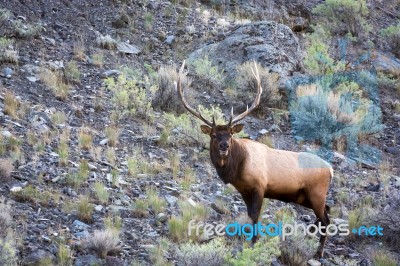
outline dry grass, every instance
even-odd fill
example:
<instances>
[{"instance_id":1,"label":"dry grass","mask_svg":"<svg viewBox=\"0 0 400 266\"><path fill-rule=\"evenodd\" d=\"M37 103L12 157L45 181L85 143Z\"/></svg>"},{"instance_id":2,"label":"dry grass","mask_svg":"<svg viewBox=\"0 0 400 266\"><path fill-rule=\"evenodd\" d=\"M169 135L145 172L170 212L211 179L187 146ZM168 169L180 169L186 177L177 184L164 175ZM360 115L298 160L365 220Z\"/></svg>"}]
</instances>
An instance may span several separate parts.
<instances>
[{"instance_id":1,"label":"dry grass","mask_svg":"<svg viewBox=\"0 0 400 266\"><path fill-rule=\"evenodd\" d=\"M85 240L85 245L87 249L94 251L99 257L104 259L109 255L116 254L120 252L121 250L120 243L120 239L118 235L112 230L107 229L105 230L99 231L95 231L93 235L87 238L86 242Z\"/></svg>"},{"instance_id":2,"label":"dry grass","mask_svg":"<svg viewBox=\"0 0 400 266\"><path fill-rule=\"evenodd\" d=\"M12 117L12 118L16 118L18 117L17 112L20 105L20 103L18 99L17 99L12 91L7 90L4 97L4 113Z\"/></svg>"},{"instance_id":3,"label":"dry grass","mask_svg":"<svg viewBox=\"0 0 400 266\"><path fill-rule=\"evenodd\" d=\"M7 181L11 179L11 174L14 169L14 167L11 160L7 159L0 159L0 179L3 180Z\"/></svg>"},{"instance_id":4,"label":"dry grass","mask_svg":"<svg viewBox=\"0 0 400 266\"><path fill-rule=\"evenodd\" d=\"M73 50L74 58L77 60L82 61L86 61L85 49L85 45L82 37L79 37L77 41L75 42L73 46Z\"/></svg>"},{"instance_id":5,"label":"dry grass","mask_svg":"<svg viewBox=\"0 0 400 266\"><path fill-rule=\"evenodd\" d=\"M41 68L40 75L39 73L40 79L46 86L50 88L55 96L58 100L65 100L68 96L70 88L68 84L67 84L63 81L62 74L59 72L54 72L45 68Z\"/></svg>"}]
</instances>

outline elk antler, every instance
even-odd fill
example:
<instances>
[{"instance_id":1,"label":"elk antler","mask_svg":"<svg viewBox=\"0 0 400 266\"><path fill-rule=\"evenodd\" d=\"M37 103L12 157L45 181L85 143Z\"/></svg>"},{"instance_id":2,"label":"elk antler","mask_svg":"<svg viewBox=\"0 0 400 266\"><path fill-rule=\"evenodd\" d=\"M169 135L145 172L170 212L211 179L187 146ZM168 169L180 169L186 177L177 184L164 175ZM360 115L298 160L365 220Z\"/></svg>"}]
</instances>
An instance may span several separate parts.
<instances>
[{"instance_id":1,"label":"elk antler","mask_svg":"<svg viewBox=\"0 0 400 266\"><path fill-rule=\"evenodd\" d=\"M215 120L213 116L212 121L212 122L203 117L199 110L196 110L189 106L185 99L184 98L182 86L181 81L181 77L184 75L183 70L184 72L185 61L183 61L183 63L180 69L178 76L178 81L174 83L177 89L179 97L183 104L186 109L192 114L196 117L203 121L206 124L211 127L214 127L215 125Z\"/></svg>"},{"instance_id":2,"label":"elk antler","mask_svg":"<svg viewBox=\"0 0 400 266\"><path fill-rule=\"evenodd\" d=\"M250 107L249 109L248 105L246 111L242 113L234 118L233 117L233 108L232 106L230 120L228 125L230 126L238 122L244 118L259 105L262 92L261 82L257 66L255 61L254 60L255 71L255 73L253 69L251 69L254 76L257 82L257 94L254 101Z\"/></svg>"}]
</instances>

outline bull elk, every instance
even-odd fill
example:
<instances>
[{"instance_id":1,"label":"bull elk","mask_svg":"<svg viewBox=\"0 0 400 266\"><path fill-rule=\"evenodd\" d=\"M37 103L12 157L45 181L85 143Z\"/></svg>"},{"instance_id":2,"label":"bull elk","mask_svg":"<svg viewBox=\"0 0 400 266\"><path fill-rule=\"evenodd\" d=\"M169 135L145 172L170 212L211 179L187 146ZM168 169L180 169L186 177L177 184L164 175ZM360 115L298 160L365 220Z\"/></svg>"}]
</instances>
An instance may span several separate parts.
<instances>
[{"instance_id":1,"label":"bull elk","mask_svg":"<svg viewBox=\"0 0 400 266\"><path fill-rule=\"evenodd\" d=\"M252 140L232 138L234 134L240 132L244 125L238 123L259 105L262 90L261 82L256 64L253 74L257 82L257 94L252 105L239 115L233 118L233 109L232 107L229 123L225 125L216 125L214 117L209 121L197 110L189 106L184 96L181 80L186 62L182 63L176 85L179 97L186 109L193 115L205 123L201 128L202 132L210 136L210 158L220 178L226 184L231 183L241 195L247 207L247 213L255 225L258 221L262 204L264 198L276 199L285 202L292 202L313 210L317 218L316 223L322 224L318 250L315 256L320 259L323 255L323 250L327 236L325 231L330 222L328 214L330 208L325 204L328 189L333 173L332 167L327 162L312 154L303 152L295 152L273 149L261 143ZM256 242L256 236L251 241Z\"/></svg>"}]
</instances>

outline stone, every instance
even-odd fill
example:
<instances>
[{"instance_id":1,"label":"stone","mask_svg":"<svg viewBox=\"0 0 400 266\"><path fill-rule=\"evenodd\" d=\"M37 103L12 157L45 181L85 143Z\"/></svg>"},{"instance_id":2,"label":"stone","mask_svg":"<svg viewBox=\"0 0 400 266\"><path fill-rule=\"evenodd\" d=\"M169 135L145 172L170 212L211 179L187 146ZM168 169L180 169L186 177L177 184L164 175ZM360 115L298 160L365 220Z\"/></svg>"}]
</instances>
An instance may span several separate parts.
<instances>
[{"instance_id":1,"label":"stone","mask_svg":"<svg viewBox=\"0 0 400 266\"><path fill-rule=\"evenodd\" d=\"M103 210L103 206L101 205L96 205L94 208L95 211L97 212L101 212Z\"/></svg>"},{"instance_id":2,"label":"stone","mask_svg":"<svg viewBox=\"0 0 400 266\"><path fill-rule=\"evenodd\" d=\"M165 42L166 43L170 45L175 41L175 36L174 35L170 35L166 37Z\"/></svg>"},{"instance_id":3,"label":"stone","mask_svg":"<svg viewBox=\"0 0 400 266\"><path fill-rule=\"evenodd\" d=\"M346 224L348 224L348 220L346 220L338 218L334 218L333 221L335 225Z\"/></svg>"},{"instance_id":4,"label":"stone","mask_svg":"<svg viewBox=\"0 0 400 266\"><path fill-rule=\"evenodd\" d=\"M171 206L175 206L175 205L178 200L178 198L174 196L170 195L165 195L165 198L169 205Z\"/></svg>"},{"instance_id":5,"label":"stone","mask_svg":"<svg viewBox=\"0 0 400 266\"><path fill-rule=\"evenodd\" d=\"M47 251L41 249L37 249L39 250L34 251L26 256L23 260L23 265L29 266L30 265L37 265L42 261L46 259L51 259L49 260L54 261L55 259L54 255Z\"/></svg>"},{"instance_id":6,"label":"stone","mask_svg":"<svg viewBox=\"0 0 400 266\"><path fill-rule=\"evenodd\" d=\"M307 263L307 265L312 266L319 266L322 264L320 262L314 259L310 259Z\"/></svg>"},{"instance_id":7,"label":"stone","mask_svg":"<svg viewBox=\"0 0 400 266\"><path fill-rule=\"evenodd\" d=\"M2 131L2 136L6 138L10 138L13 137L12 133L10 131L4 130L6 131Z\"/></svg>"},{"instance_id":8,"label":"stone","mask_svg":"<svg viewBox=\"0 0 400 266\"><path fill-rule=\"evenodd\" d=\"M261 21L240 26L232 32L227 33L227 37L219 42L206 45L189 55L188 61L188 65L195 60L208 56L214 65L224 70L231 79L235 78L237 66L245 62L255 60L265 67L278 74L282 77L288 76L294 72L300 69L301 61L301 52L298 40L290 28L282 24L272 21Z\"/></svg>"},{"instance_id":9,"label":"stone","mask_svg":"<svg viewBox=\"0 0 400 266\"><path fill-rule=\"evenodd\" d=\"M11 68L7 67L5 67L2 72L2 76L6 77L7 78L11 78L12 74L13 74L13 70Z\"/></svg>"},{"instance_id":10,"label":"stone","mask_svg":"<svg viewBox=\"0 0 400 266\"><path fill-rule=\"evenodd\" d=\"M336 248L334 252L335 255L345 255L347 253L345 249L343 248Z\"/></svg>"},{"instance_id":11,"label":"stone","mask_svg":"<svg viewBox=\"0 0 400 266\"><path fill-rule=\"evenodd\" d=\"M108 143L109 139L107 138L102 140L98 143L101 145L106 145Z\"/></svg>"},{"instance_id":12,"label":"stone","mask_svg":"<svg viewBox=\"0 0 400 266\"><path fill-rule=\"evenodd\" d=\"M268 133L268 130L264 129L260 130L259 133L260 135L264 135Z\"/></svg>"},{"instance_id":13,"label":"stone","mask_svg":"<svg viewBox=\"0 0 400 266\"><path fill-rule=\"evenodd\" d=\"M26 78L31 82L35 82L39 80L40 79L35 76L30 76Z\"/></svg>"},{"instance_id":14,"label":"stone","mask_svg":"<svg viewBox=\"0 0 400 266\"><path fill-rule=\"evenodd\" d=\"M76 229L85 229L90 227L89 225L85 223L78 220L74 220L73 224L71 225Z\"/></svg>"},{"instance_id":15,"label":"stone","mask_svg":"<svg viewBox=\"0 0 400 266\"><path fill-rule=\"evenodd\" d=\"M75 260L74 266L80 266L97 265L102 265L102 260L97 257L93 255L86 255L78 257Z\"/></svg>"},{"instance_id":16,"label":"stone","mask_svg":"<svg viewBox=\"0 0 400 266\"><path fill-rule=\"evenodd\" d=\"M120 42L117 44L117 48L121 53L130 54L139 54L141 52L139 48L135 46L125 42Z\"/></svg>"},{"instance_id":17,"label":"stone","mask_svg":"<svg viewBox=\"0 0 400 266\"><path fill-rule=\"evenodd\" d=\"M372 52L371 57L373 59L372 64L375 68L377 72L382 72L387 74L391 74L395 76L397 75L400 68L400 59L397 58L392 55L381 52L380 52L376 50Z\"/></svg>"},{"instance_id":18,"label":"stone","mask_svg":"<svg viewBox=\"0 0 400 266\"><path fill-rule=\"evenodd\" d=\"M166 214L164 213L159 213L156 217L157 220L161 222L165 222L167 219L168 218Z\"/></svg>"},{"instance_id":19,"label":"stone","mask_svg":"<svg viewBox=\"0 0 400 266\"><path fill-rule=\"evenodd\" d=\"M102 79L103 78L107 78L111 76L118 76L122 73L118 70L107 70L105 71L101 74Z\"/></svg>"}]
</instances>

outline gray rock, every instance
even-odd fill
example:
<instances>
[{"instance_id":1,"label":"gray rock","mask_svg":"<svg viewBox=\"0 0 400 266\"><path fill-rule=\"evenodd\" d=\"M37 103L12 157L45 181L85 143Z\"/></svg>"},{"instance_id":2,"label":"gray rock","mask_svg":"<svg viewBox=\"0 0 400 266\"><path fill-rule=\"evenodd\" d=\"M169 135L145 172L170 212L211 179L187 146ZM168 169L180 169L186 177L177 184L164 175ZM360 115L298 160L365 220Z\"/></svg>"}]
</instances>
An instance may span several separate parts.
<instances>
[{"instance_id":1,"label":"gray rock","mask_svg":"<svg viewBox=\"0 0 400 266\"><path fill-rule=\"evenodd\" d=\"M90 227L89 225L85 223L78 220L74 220L73 224L71 225L75 228L73 229L86 229Z\"/></svg>"},{"instance_id":2,"label":"gray rock","mask_svg":"<svg viewBox=\"0 0 400 266\"><path fill-rule=\"evenodd\" d=\"M400 155L400 148L398 147L387 147L386 150L388 153L395 155Z\"/></svg>"},{"instance_id":3,"label":"gray rock","mask_svg":"<svg viewBox=\"0 0 400 266\"><path fill-rule=\"evenodd\" d=\"M106 145L108 143L109 139L107 138L102 140L98 143L101 145Z\"/></svg>"},{"instance_id":4,"label":"gray rock","mask_svg":"<svg viewBox=\"0 0 400 266\"><path fill-rule=\"evenodd\" d=\"M178 198L174 196L170 195L165 195L165 198L169 205L171 206L175 206L175 205L178 200Z\"/></svg>"},{"instance_id":5,"label":"gray rock","mask_svg":"<svg viewBox=\"0 0 400 266\"><path fill-rule=\"evenodd\" d=\"M135 46L125 42L120 42L117 44L117 48L121 53L130 54L139 54L141 52L139 48Z\"/></svg>"},{"instance_id":6,"label":"gray rock","mask_svg":"<svg viewBox=\"0 0 400 266\"><path fill-rule=\"evenodd\" d=\"M400 68L400 60L389 54L386 54L382 52L376 51L375 51L371 54L371 58L375 58L374 59L372 63L376 70L376 71L381 72L388 74L396 75L397 74Z\"/></svg>"},{"instance_id":7,"label":"gray rock","mask_svg":"<svg viewBox=\"0 0 400 266\"><path fill-rule=\"evenodd\" d=\"M165 222L167 219L168 218L166 214L164 213L159 213L156 217L158 221L163 222Z\"/></svg>"},{"instance_id":8,"label":"gray rock","mask_svg":"<svg viewBox=\"0 0 400 266\"><path fill-rule=\"evenodd\" d=\"M343 248L336 248L334 252L335 255L345 255L347 253L345 249Z\"/></svg>"},{"instance_id":9,"label":"gray rock","mask_svg":"<svg viewBox=\"0 0 400 266\"><path fill-rule=\"evenodd\" d=\"M268 133L268 130L264 129L260 130L259 133L260 135L264 135Z\"/></svg>"},{"instance_id":10,"label":"gray rock","mask_svg":"<svg viewBox=\"0 0 400 266\"><path fill-rule=\"evenodd\" d=\"M86 230L85 230L75 233L74 234L75 237L78 238L85 238L89 236L91 234Z\"/></svg>"},{"instance_id":11,"label":"gray rock","mask_svg":"<svg viewBox=\"0 0 400 266\"><path fill-rule=\"evenodd\" d=\"M25 266L32 265L37 265L41 262L40 261L47 259L52 259L50 260L54 261L55 257L54 255L47 251L41 249L37 249L39 250L34 251L26 256L23 260L23 265L27 265Z\"/></svg>"},{"instance_id":12,"label":"gray rock","mask_svg":"<svg viewBox=\"0 0 400 266\"><path fill-rule=\"evenodd\" d=\"M346 224L348 224L348 220L346 220L338 218L334 218L333 221L335 225Z\"/></svg>"},{"instance_id":13,"label":"gray rock","mask_svg":"<svg viewBox=\"0 0 400 266\"><path fill-rule=\"evenodd\" d=\"M189 57L188 62L189 64L198 58L202 58L208 55L209 59L216 65L225 70L229 78L234 78L236 73L236 67L241 64L248 61L255 60L265 67L269 68L274 72L278 73L282 76L287 76L300 68L301 56L300 46L297 39L289 27L272 21L262 21L254 23L240 26L235 30L227 34L226 38L220 42L206 45L200 49L192 53Z\"/></svg>"},{"instance_id":14,"label":"gray rock","mask_svg":"<svg viewBox=\"0 0 400 266\"><path fill-rule=\"evenodd\" d=\"M322 264L318 261L313 259L310 259L307 263L307 265L314 266L319 266Z\"/></svg>"},{"instance_id":15,"label":"gray rock","mask_svg":"<svg viewBox=\"0 0 400 266\"><path fill-rule=\"evenodd\" d=\"M2 131L2 136L6 138L10 138L13 137L12 133L9 131L6 130Z\"/></svg>"},{"instance_id":16,"label":"gray rock","mask_svg":"<svg viewBox=\"0 0 400 266\"><path fill-rule=\"evenodd\" d=\"M7 67L5 67L2 72L2 76L6 77L7 78L11 78L12 74L13 74L13 70L11 68Z\"/></svg>"},{"instance_id":17,"label":"gray rock","mask_svg":"<svg viewBox=\"0 0 400 266\"><path fill-rule=\"evenodd\" d=\"M166 37L165 43L169 44L170 46L175 40L175 36L174 35L170 35Z\"/></svg>"},{"instance_id":18,"label":"gray rock","mask_svg":"<svg viewBox=\"0 0 400 266\"><path fill-rule=\"evenodd\" d=\"M107 70L105 71L101 74L102 79L103 78L107 78L111 76L118 76L122 73L118 70Z\"/></svg>"},{"instance_id":19,"label":"gray rock","mask_svg":"<svg viewBox=\"0 0 400 266\"><path fill-rule=\"evenodd\" d=\"M34 83L35 82L39 80L40 79L35 76L30 76L26 78L29 80L29 81Z\"/></svg>"},{"instance_id":20,"label":"gray rock","mask_svg":"<svg viewBox=\"0 0 400 266\"><path fill-rule=\"evenodd\" d=\"M86 255L78 257L77 257L75 261L74 266L85 266L98 265L102 265L102 260L95 256L91 255Z\"/></svg>"},{"instance_id":21,"label":"gray rock","mask_svg":"<svg viewBox=\"0 0 400 266\"><path fill-rule=\"evenodd\" d=\"M102 205L98 205L94 207L94 210L97 212L101 212L103 210L103 206Z\"/></svg>"}]
</instances>

